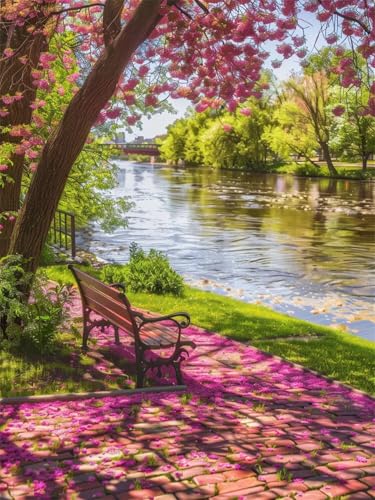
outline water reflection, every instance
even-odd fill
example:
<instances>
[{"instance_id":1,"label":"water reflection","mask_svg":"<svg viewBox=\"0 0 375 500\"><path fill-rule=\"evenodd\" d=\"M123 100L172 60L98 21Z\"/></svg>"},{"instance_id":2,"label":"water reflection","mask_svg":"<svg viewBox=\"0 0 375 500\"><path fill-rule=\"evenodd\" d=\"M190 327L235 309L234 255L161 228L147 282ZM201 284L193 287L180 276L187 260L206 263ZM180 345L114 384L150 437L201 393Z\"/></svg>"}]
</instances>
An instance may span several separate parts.
<instances>
[{"instance_id":1,"label":"water reflection","mask_svg":"<svg viewBox=\"0 0 375 500\"><path fill-rule=\"evenodd\" d=\"M325 324L338 324L375 341L375 316L373 307L375 266L374 261L375 184L368 182L305 178L201 169L178 169L121 162L120 167L119 184L112 194L130 196L136 205L129 214L130 225L127 230L118 230L112 235L105 234L96 227L85 239L85 245L106 259L122 262L128 259L127 248L131 241L138 241L146 248L155 247L167 253L175 267L194 283L221 292L231 293L245 300L259 300L270 304L277 309Z\"/></svg>"}]
</instances>

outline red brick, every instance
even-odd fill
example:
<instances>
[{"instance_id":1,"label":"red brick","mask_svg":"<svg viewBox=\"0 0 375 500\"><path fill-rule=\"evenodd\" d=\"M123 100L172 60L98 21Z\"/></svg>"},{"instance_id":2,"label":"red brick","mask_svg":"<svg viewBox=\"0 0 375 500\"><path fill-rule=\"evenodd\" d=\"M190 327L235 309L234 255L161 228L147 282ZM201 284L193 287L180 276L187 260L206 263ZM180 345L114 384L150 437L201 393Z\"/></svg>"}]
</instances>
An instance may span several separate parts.
<instances>
[{"instance_id":1,"label":"red brick","mask_svg":"<svg viewBox=\"0 0 375 500\"><path fill-rule=\"evenodd\" d=\"M126 500L137 499L146 500L153 499L157 496L160 496L162 493L161 489L157 488L159 489L150 489L132 490L125 493L120 494L117 498L120 500Z\"/></svg>"},{"instance_id":2,"label":"red brick","mask_svg":"<svg viewBox=\"0 0 375 500\"><path fill-rule=\"evenodd\" d=\"M189 489L185 491L179 492L176 493L176 497L180 500L201 500L207 498L211 498L214 496L215 492L215 487L212 485L208 485L201 489L200 488L190 489Z\"/></svg>"},{"instance_id":3,"label":"red brick","mask_svg":"<svg viewBox=\"0 0 375 500\"><path fill-rule=\"evenodd\" d=\"M198 485L215 484L220 482L225 481L225 476L222 474L209 474L205 475L202 475L194 477L193 479Z\"/></svg>"},{"instance_id":4,"label":"red brick","mask_svg":"<svg viewBox=\"0 0 375 500\"><path fill-rule=\"evenodd\" d=\"M264 491L264 489L261 485L260 487L250 488L242 490L237 491L233 493L228 493L220 495L213 497L214 499L221 500L226 500L235 498L239 498L249 500L272 500L276 498L277 494L273 492L269 491ZM235 494L235 497L232 495Z\"/></svg>"},{"instance_id":5,"label":"red brick","mask_svg":"<svg viewBox=\"0 0 375 500\"><path fill-rule=\"evenodd\" d=\"M226 479L226 481L232 481L256 475L252 471L240 470L231 470L223 473Z\"/></svg>"},{"instance_id":6,"label":"red brick","mask_svg":"<svg viewBox=\"0 0 375 500\"><path fill-rule=\"evenodd\" d=\"M329 468L336 471L340 470L344 470L352 468L358 468L359 464L359 462L354 460L346 460L348 461L344 461L329 463L328 466Z\"/></svg>"},{"instance_id":7,"label":"red brick","mask_svg":"<svg viewBox=\"0 0 375 500\"><path fill-rule=\"evenodd\" d=\"M163 484L163 489L168 493L174 493L184 491L191 488L182 482L168 482L170 483Z\"/></svg>"},{"instance_id":8,"label":"red brick","mask_svg":"<svg viewBox=\"0 0 375 500\"><path fill-rule=\"evenodd\" d=\"M338 496L351 495L351 494L365 490L369 487L362 482L355 480L349 480L340 484L334 483L336 484L327 485L320 489L323 492L331 498Z\"/></svg>"},{"instance_id":9,"label":"red brick","mask_svg":"<svg viewBox=\"0 0 375 500\"><path fill-rule=\"evenodd\" d=\"M218 484L219 492L220 494L228 492L232 492L243 489L248 488L253 488L253 487L262 485L262 483L255 477L250 477L248 478L242 479L238 481L226 482L225 482Z\"/></svg>"},{"instance_id":10,"label":"red brick","mask_svg":"<svg viewBox=\"0 0 375 500\"><path fill-rule=\"evenodd\" d=\"M206 468L200 467L195 467L188 469L180 470L172 472L172 476L175 480L179 481L190 478L196 476L205 475L209 472L208 469L208 465Z\"/></svg>"},{"instance_id":11,"label":"red brick","mask_svg":"<svg viewBox=\"0 0 375 500\"><path fill-rule=\"evenodd\" d=\"M298 495L298 500L324 500L328 497L325 494L320 491L316 490L312 490Z\"/></svg>"},{"instance_id":12,"label":"red brick","mask_svg":"<svg viewBox=\"0 0 375 500\"><path fill-rule=\"evenodd\" d=\"M365 476L360 479L361 481L370 486L375 487L375 476Z\"/></svg>"}]
</instances>

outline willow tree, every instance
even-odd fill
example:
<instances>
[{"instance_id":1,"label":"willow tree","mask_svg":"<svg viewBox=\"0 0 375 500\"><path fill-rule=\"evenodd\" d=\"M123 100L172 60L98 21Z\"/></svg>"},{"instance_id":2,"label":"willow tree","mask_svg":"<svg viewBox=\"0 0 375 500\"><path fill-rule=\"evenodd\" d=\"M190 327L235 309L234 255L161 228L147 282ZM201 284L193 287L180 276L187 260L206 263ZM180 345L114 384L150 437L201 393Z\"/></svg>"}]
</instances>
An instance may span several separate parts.
<instances>
[{"instance_id":1,"label":"willow tree","mask_svg":"<svg viewBox=\"0 0 375 500\"><path fill-rule=\"evenodd\" d=\"M306 11L314 12L322 27L322 34L328 38L339 23L344 38L349 39L368 58L372 57L369 49L374 37L373 25L374 10L366 1L350 0L151 0L37 0L0 0L1 46L1 133L0 166L2 181L0 208L6 226L17 210L16 203L5 205L6 194L19 187L19 171L28 167L31 157L35 165L33 177L13 229L8 252L25 256L35 271L54 214L72 166L83 147L96 120L117 117L120 111L111 108L111 96L123 98L126 121L132 126L138 119L133 110L136 86L146 87L145 108L157 105L159 96L184 97L191 99L199 110L226 106L233 111L238 103L258 93L253 89L268 55L263 45L274 40L281 59L272 63L276 66L295 53L302 58L307 53L303 17ZM54 85L54 76L49 66L48 42L54 34L64 30L76 33L81 62L80 71L70 77L77 80L77 91L65 109L60 123L54 128L45 142L30 134L27 125L34 115L14 118L20 106L28 111L36 88L47 89ZM167 83L160 83L159 75L168 76ZM69 65L69 56L63 56Z\"/></svg>"}]
</instances>

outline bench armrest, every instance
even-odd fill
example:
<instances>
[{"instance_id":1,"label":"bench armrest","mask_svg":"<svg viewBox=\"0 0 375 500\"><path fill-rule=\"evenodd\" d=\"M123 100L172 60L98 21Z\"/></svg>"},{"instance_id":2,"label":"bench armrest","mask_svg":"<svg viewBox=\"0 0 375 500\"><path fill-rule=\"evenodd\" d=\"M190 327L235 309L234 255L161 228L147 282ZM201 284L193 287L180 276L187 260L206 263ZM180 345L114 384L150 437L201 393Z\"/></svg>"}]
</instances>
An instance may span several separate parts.
<instances>
[{"instance_id":1,"label":"bench armrest","mask_svg":"<svg viewBox=\"0 0 375 500\"><path fill-rule=\"evenodd\" d=\"M112 283L114 284L110 284L109 286L114 288L118 288L122 290L125 293L126 290L124 285L120 283Z\"/></svg>"},{"instance_id":2,"label":"bench armrest","mask_svg":"<svg viewBox=\"0 0 375 500\"><path fill-rule=\"evenodd\" d=\"M184 312L180 312L162 316L158 317L145 317L142 313L133 311L134 316L140 319L141 323L138 328L142 328L146 324L161 322L164 321L171 320L175 323L181 328L187 328L190 324L190 316ZM183 318L183 321L179 321L175 318Z\"/></svg>"}]
</instances>

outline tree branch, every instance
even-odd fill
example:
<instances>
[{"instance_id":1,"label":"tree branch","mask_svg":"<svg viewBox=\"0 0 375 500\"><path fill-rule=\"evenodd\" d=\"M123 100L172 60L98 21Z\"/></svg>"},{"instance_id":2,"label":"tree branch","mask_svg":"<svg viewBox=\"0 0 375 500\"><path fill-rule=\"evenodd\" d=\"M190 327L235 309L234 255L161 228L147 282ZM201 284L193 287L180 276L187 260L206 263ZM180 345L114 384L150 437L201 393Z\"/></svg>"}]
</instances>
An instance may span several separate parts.
<instances>
[{"instance_id":1,"label":"tree branch","mask_svg":"<svg viewBox=\"0 0 375 500\"><path fill-rule=\"evenodd\" d=\"M48 17L57 16L68 12L80 10L84 9L88 9L94 7L105 7L105 4L101 3L93 3L93 4L81 6L71 7L58 11L54 11L49 14Z\"/></svg>"},{"instance_id":2,"label":"tree branch","mask_svg":"<svg viewBox=\"0 0 375 500\"><path fill-rule=\"evenodd\" d=\"M104 40L106 48L114 40L121 30L121 15L123 8L123 0L106 0L104 8L103 17L103 24Z\"/></svg>"},{"instance_id":3,"label":"tree branch","mask_svg":"<svg viewBox=\"0 0 375 500\"><path fill-rule=\"evenodd\" d=\"M348 21L356 23L360 26L361 26L364 31L369 35L371 34L371 30L370 29L365 23L360 20L356 18L343 13L336 9L332 12L339 17ZM324 7L321 0L318 0L318 3L323 7Z\"/></svg>"}]
</instances>

